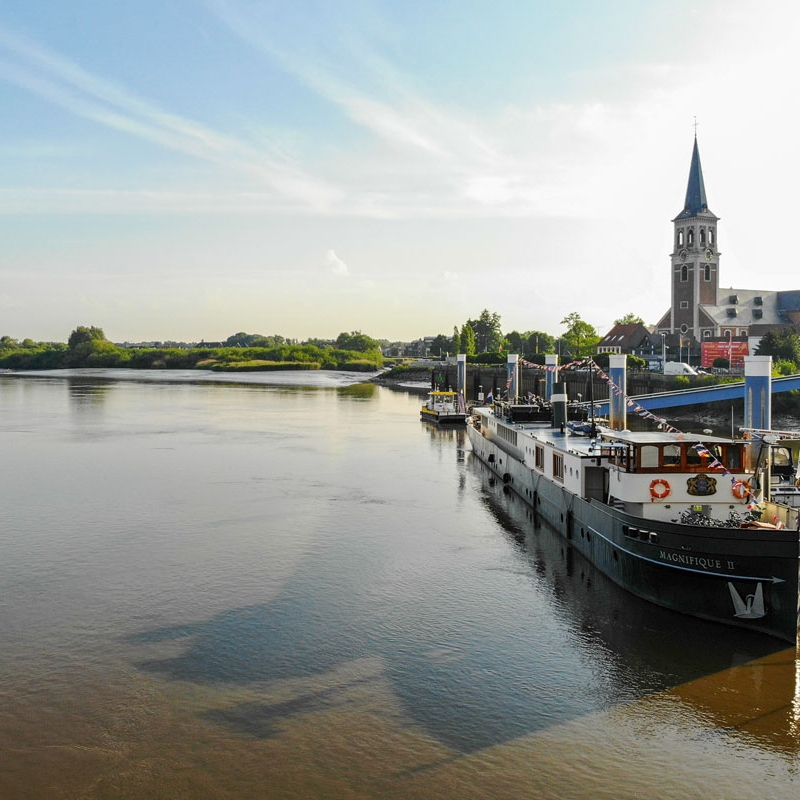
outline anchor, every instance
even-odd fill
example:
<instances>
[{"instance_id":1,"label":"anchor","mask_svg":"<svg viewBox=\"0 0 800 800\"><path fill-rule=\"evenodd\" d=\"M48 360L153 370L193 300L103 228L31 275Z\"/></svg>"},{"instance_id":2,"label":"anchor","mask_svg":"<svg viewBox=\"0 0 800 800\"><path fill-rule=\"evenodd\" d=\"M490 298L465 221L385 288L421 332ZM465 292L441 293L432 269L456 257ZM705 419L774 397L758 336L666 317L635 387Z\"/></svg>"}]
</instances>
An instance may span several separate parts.
<instances>
[{"instance_id":1,"label":"anchor","mask_svg":"<svg viewBox=\"0 0 800 800\"><path fill-rule=\"evenodd\" d=\"M762 583L758 583L754 594L747 594L744 601L736 589L730 581L728 585L735 611L735 617L742 618L757 619L765 616L765 610L763 596Z\"/></svg>"}]
</instances>

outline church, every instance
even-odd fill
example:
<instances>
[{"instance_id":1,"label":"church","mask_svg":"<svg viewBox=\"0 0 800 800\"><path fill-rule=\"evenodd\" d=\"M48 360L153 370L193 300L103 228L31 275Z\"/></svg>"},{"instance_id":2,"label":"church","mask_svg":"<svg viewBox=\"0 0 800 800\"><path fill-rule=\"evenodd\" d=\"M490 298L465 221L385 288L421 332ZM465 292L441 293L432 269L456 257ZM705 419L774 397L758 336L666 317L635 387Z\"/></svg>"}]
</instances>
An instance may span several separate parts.
<instances>
[{"instance_id":1,"label":"church","mask_svg":"<svg viewBox=\"0 0 800 800\"><path fill-rule=\"evenodd\" d=\"M663 337L664 348L672 352L686 352L694 365L710 366L717 357L728 358L732 366L741 365L744 356L754 352L761 337L769 330L795 327L800 321L800 290L780 291L720 287L721 256L718 233L719 219L708 206L697 139L695 135L684 208L673 220L673 250L671 254L671 306L655 326L656 338Z\"/></svg>"}]
</instances>

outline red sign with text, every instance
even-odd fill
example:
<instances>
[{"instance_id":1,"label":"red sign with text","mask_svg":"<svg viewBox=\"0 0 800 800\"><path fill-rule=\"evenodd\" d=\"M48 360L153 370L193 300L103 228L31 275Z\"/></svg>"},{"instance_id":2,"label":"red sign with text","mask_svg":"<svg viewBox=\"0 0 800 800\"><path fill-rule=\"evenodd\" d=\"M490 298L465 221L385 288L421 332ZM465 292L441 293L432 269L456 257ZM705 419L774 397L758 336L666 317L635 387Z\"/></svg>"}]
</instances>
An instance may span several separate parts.
<instances>
[{"instance_id":1,"label":"red sign with text","mask_svg":"<svg viewBox=\"0 0 800 800\"><path fill-rule=\"evenodd\" d=\"M731 341L730 343L727 341L704 341L702 344L702 368L711 368L715 359L720 358L728 359L732 368L744 368L744 357L749 355L748 343L740 341Z\"/></svg>"}]
</instances>

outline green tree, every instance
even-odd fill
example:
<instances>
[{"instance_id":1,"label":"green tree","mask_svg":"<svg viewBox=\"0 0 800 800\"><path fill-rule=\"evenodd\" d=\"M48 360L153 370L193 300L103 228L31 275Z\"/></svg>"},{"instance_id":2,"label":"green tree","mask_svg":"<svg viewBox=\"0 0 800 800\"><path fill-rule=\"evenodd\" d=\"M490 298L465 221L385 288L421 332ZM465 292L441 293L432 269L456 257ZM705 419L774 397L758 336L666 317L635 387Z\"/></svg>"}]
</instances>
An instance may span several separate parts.
<instances>
[{"instance_id":1,"label":"green tree","mask_svg":"<svg viewBox=\"0 0 800 800\"><path fill-rule=\"evenodd\" d=\"M354 331L349 334L345 332L340 333L336 340L336 347L341 350L346 350L360 352L380 351L380 343L359 331Z\"/></svg>"},{"instance_id":2,"label":"green tree","mask_svg":"<svg viewBox=\"0 0 800 800\"><path fill-rule=\"evenodd\" d=\"M519 354L524 354L525 344L523 335L515 330L505 335L503 346L507 352Z\"/></svg>"},{"instance_id":3,"label":"green tree","mask_svg":"<svg viewBox=\"0 0 800 800\"><path fill-rule=\"evenodd\" d=\"M454 326L453 332L452 343L452 352L456 354L463 353L464 351L462 348L461 335L457 326Z\"/></svg>"},{"instance_id":4,"label":"green tree","mask_svg":"<svg viewBox=\"0 0 800 800\"><path fill-rule=\"evenodd\" d=\"M583 358L593 353L596 346L600 339L595 328L583 320L577 312L572 312L559 323L567 326L567 330L561 338L574 359Z\"/></svg>"},{"instance_id":5,"label":"green tree","mask_svg":"<svg viewBox=\"0 0 800 800\"><path fill-rule=\"evenodd\" d=\"M555 339L551 336L541 331L536 330L525 333L525 344L523 349L523 353L526 357L531 358L536 355L550 353L554 352Z\"/></svg>"},{"instance_id":6,"label":"green tree","mask_svg":"<svg viewBox=\"0 0 800 800\"><path fill-rule=\"evenodd\" d=\"M441 357L451 349L452 340L443 334L438 334L433 340L430 347L430 353Z\"/></svg>"},{"instance_id":7,"label":"green tree","mask_svg":"<svg viewBox=\"0 0 800 800\"><path fill-rule=\"evenodd\" d=\"M800 366L800 338L794 330L788 328L768 331L761 339L755 353L757 355L771 355L774 361L791 361Z\"/></svg>"},{"instance_id":8,"label":"green tree","mask_svg":"<svg viewBox=\"0 0 800 800\"><path fill-rule=\"evenodd\" d=\"M773 363L772 371L774 376L786 376L794 374L797 370L797 365L795 362L778 360Z\"/></svg>"},{"instance_id":9,"label":"green tree","mask_svg":"<svg viewBox=\"0 0 800 800\"><path fill-rule=\"evenodd\" d=\"M640 324L645 325L644 320L639 316L631 312L629 312L622 317L614 321L614 325L627 324Z\"/></svg>"},{"instance_id":10,"label":"green tree","mask_svg":"<svg viewBox=\"0 0 800 800\"><path fill-rule=\"evenodd\" d=\"M484 309L477 320L468 320L468 323L472 328L475 334L475 346L477 351L482 352L499 352L503 338L501 330L501 317L496 313L491 313L486 309Z\"/></svg>"},{"instance_id":11,"label":"green tree","mask_svg":"<svg viewBox=\"0 0 800 800\"><path fill-rule=\"evenodd\" d=\"M626 367L628 370L643 371L646 367L647 362L643 358L630 354L628 354L626 358Z\"/></svg>"},{"instance_id":12,"label":"green tree","mask_svg":"<svg viewBox=\"0 0 800 800\"><path fill-rule=\"evenodd\" d=\"M16 350L19 346L18 340L14 338L7 335L3 335L0 339L0 350Z\"/></svg>"},{"instance_id":13,"label":"green tree","mask_svg":"<svg viewBox=\"0 0 800 800\"><path fill-rule=\"evenodd\" d=\"M460 352L469 355L475 355L476 351L476 342L477 338L474 330L470 323L465 323L462 327L460 337L461 348Z\"/></svg>"},{"instance_id":14,"label":"green tree","mask_svg":"<svg viewBox=\"0 0 800 800\"><path fill-rule=\"evenodd\" d=\"M97 327L78 326L70 335L68 342L68 346L70 350L75 350L79 345L90 342L97 341L106 341L105 335L102 329Z\"/></svg>"},{"instance_id":15,"label":"green tree","mask_svg":"<svg viewBox=\"0 0 800 800\"><path fill-rule=\"evenodd\" d=\"M225 342L225 346L232 347L270 347L282 345L286 343L285 338L277 335L267 336L259 334L250 334L243 332L239 332L229 337Z\"/></svg>"}]
</instances>

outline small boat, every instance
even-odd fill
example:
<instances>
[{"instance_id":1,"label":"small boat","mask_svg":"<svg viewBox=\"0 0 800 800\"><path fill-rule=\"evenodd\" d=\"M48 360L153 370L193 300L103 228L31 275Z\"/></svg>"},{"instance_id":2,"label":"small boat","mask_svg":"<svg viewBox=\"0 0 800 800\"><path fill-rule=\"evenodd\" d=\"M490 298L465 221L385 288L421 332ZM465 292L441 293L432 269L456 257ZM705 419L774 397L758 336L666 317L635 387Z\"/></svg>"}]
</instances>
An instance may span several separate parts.
<instances>
[{"instance_id":1,"label":"small boat","mask_svg":"<svg viewBox=\"0 0 800 800\"><path fill-rule=\"evenodd\" d=\"M452 391L431 391L426 402L422 405L420 414L422 420L441 425L454 425L465 424L467 416L462 396L458 392Z\"/></svg>"},{"instance_id":2,"label":"small boat","mask_svg":"<svg viewBox=\"0 0 800 800\"><path fill-rule=\"evenodd\" d=\"M778 501L796 493L780 485L769 491L770 453L776 447L795 464L785 440L752 432L738 440L686 433L668 428L645 433L594 424L589 436L570 431L565 389L560 385L561 401L554 392L552 421L533 421L513 403L496 402L490 407L474 407L467 431L474 455L501 481L531 507L533 520L543 520L558 531L567 542L621 587L654 604L696 617L764 633L793 643L797 643L800 539L795 508Z\"/></svg>"},{"instance_id":3,"label":"small boat","mask_svg":"<svg viewBox=\"0 0 800 800\"><path fill-rule=\"evenodd\" d=\"M792 508L800 508L800 487L796 486L778 486L772 488L771 495L774 502L782 504Z\"/></svg>"}]
</instances>

